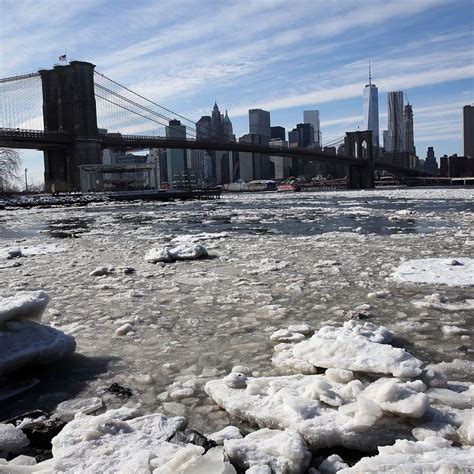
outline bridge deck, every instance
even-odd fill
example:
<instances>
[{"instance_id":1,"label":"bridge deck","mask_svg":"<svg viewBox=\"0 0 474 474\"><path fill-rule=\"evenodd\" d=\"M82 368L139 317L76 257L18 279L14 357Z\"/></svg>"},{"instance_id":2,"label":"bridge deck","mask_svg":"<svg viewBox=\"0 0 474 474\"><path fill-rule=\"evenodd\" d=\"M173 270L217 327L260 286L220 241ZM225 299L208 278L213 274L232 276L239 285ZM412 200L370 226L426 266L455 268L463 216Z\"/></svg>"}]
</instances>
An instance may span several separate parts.
<instances>
[{"instance_id":1,"label":"bridge deck","mask_svg":"<svg viewBox=\"0 0 474 474\"><path fill-rule=\"evenodd\" d=\"M102 148L115 148L131 150L135 149L162 148L228 151L247 153L257 153L266 155L277 156L335 163L341 163L358 166L365 166L367 160L343 155L336 155L318 150L298 148L284 148L237 142L217 142L209 140L184 139L134 135L108 134L99 134L94 140L100 142ZM49 148L71 146L78 137L70 133L55 131L29 130L1 128L0 133L0 147L44 150ZM427 175L417 170L397 165L377 158L374 163L375 168L415 175Z\"/></svg>"}]
</instances>

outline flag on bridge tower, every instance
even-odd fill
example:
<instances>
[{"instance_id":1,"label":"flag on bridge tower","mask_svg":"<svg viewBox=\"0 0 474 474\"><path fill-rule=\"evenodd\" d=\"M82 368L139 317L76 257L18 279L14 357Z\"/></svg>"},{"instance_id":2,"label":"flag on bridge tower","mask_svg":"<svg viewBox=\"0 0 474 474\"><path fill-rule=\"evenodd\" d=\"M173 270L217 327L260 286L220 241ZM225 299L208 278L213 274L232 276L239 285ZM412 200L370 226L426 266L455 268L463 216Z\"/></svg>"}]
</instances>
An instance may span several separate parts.
<instances>
[{"instance_id":1,"label":"flag on bridge tower","mask_svg":"<svg viewBox=\"0 0 474 474\"><path fill-rule=\"evenodd\" d=\"M59 61L64 61L68 60L66 58L66 54L61 55L59 57Z\"/></svg>"}]
</instances>

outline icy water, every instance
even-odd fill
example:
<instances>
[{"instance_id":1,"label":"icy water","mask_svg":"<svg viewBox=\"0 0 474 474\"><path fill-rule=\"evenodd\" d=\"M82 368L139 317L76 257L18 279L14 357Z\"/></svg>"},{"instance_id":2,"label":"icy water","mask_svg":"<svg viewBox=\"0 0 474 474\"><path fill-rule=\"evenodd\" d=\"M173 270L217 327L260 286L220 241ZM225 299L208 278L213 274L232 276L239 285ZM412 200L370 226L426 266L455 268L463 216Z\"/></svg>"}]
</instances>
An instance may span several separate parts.
<instances>
[{"instance_id":1,"label":"icy water","mask_svg":"<svg viewBox=\"0 0 474 474\"><path fill-rule=\"evenodd\" d=\"M30 408L50 409L67 398L101 396L107 407L121 406L125 400L103 390L115 382L132 389L133 395L126 404L141 404L147 411L186 415L194 428L209 432L229 423L228 415L209 400L201 387L206 381L226 374L234 365L246 365L261 374L277 374L270 361L273 349L268 335L293 323L308 323L315 327L344 322L345 311L369 304L373 323L384 325L398 336L396 343L407 348L420 358L434 363L473 359L471 338L473 311L465 308L464 301L474 297L472 288L397 283L389 275L401 262L413 258L474 256L474 189L422 189L320 192L311 193L227 195L216 201L157 203L98 204L82 207L0 211L0 287L5 297L24 290L46 289L52 299L43 321L77 337L77 354L71 359L47 368L17 374L18 382L38 378L36 387L3 406L0 415L2 419ZM173 240L191 238L202 243L214 259L163 264L146 263L143 256L150 248L163 246ZM4 268L6 249L20 246L29 256L20 259L21 267ZM116 269L111 275L98 277L88 275L97 267L112 266ZM125 336L113 336L116 329L124 323L131 323L134 332ZM448 300L446 305L435 305L424 298L437 292ZM458 334L443 335L441 326L458 326ZM178 388L188 388L185 398L169 396ZM461 371L455 374L457 379L467 379L471 374ZM119 267L134 267L134 274L124 274Z\"/></svg>"}]
</instances>

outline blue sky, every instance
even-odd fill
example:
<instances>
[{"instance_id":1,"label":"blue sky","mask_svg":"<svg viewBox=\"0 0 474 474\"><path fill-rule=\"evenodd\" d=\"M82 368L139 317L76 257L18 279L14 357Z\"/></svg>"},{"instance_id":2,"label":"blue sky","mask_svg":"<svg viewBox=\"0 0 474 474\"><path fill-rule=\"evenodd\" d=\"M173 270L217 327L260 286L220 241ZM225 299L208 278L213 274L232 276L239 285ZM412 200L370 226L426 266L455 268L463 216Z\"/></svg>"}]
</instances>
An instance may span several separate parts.
<instances>
[{"instance_id":1,"label":"blue sky","mask_svg":"<svg viewBox=\"0 0 474 474\"><path fill-rule=\"evenodd\" d=\"M386 91L405 90L414 109L415 125L415 142L419 157L425 157L427 146L434 146L437 157L445 153L462 153L462 106L474 102L474 0L255 0L147 0L73 0L0 0L0 77L6 77L51 67L65 51L70 59L90 61L97 65L97 70L171 109L197 120L202 114L209 114L215 99L223 110L227 108L237 136L248 132L248 108L260 107L270 110L272 125L283 125L289 130L302 121L303 109L320 109L323 143L340 136L346 131L362 127L362 92L367 80L368 59L372 61L373 81L379 88L380 126L386 129ZM37 152L23 151L23 161L34 181L41 182L43 172L42 155Z\"/></svg>"}]
</instances>

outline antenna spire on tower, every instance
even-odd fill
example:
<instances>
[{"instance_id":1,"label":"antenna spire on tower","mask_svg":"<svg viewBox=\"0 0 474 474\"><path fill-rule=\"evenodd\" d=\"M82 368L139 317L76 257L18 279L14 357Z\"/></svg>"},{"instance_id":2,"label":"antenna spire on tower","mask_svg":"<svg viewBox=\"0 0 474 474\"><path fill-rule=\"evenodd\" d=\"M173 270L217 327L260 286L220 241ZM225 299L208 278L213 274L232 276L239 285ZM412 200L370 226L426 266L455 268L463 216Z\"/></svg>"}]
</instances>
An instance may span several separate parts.
<instances>
[{"instance_id":1,"label":"antenna spire on tower","mask_svg":"<svg viewBox=\"0 0 474 474\"><path fill-rule=\"evenodd\" d=\"M371 63L369 58L369 85L371 85Z\"/></svg>"}]
</instances>

